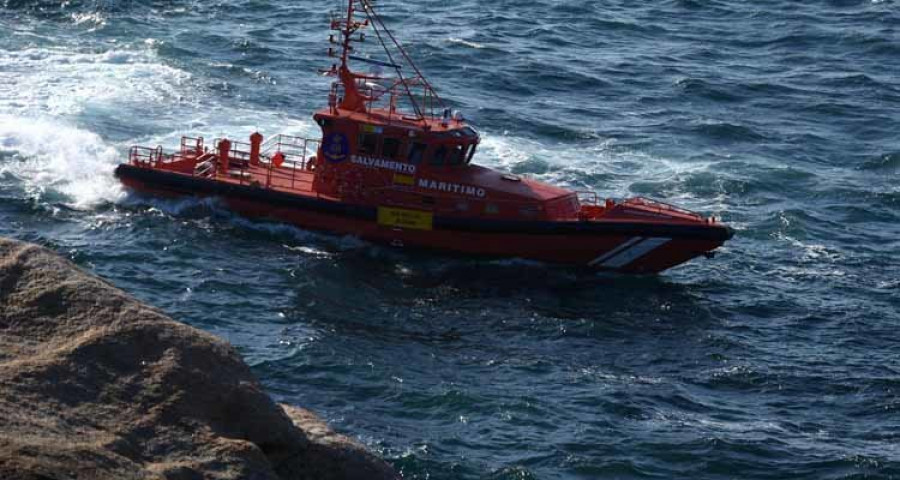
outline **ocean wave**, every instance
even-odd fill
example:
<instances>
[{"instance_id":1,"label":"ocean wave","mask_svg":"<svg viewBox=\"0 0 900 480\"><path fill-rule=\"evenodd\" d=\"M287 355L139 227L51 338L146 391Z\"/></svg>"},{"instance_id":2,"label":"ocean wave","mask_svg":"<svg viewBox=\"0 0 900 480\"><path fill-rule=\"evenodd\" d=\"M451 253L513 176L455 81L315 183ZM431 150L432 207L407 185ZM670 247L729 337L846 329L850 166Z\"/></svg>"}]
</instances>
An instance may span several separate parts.
<instances>
[{"instance_id":1,"label":"ocean wave","mask_svg":"<svg viewBox=\"0 0 900 480\"><path fill-rule=\"evenodd\" d=\"M887 170L894 170L900 168L900 152L892 152L870 158L862 163L859 168L862 170L870 170L874 171Z\"/></svg>"},{"instance_id":2,"label":"ocean wave","mask_svg":"<svg viewBox=\"0 0 900 480\"><path fill-rule=\"evenodd\" d=\"M482 49L486 48L486 45L456 37L451 37L447 39L451 43L459 44L470 48L477 49Z\"/></svg>"},{"instance_id":3,"label":"ocean wave","mask_svg":"<svg viewBox=\"0 0 900 480\"><path fill-rule=\"evenodd\" d=\"M805 478L895 475L897 435L888 428L898 412L891 332L897 321L896 240L898 219L896 115L900 94L894 76L898 1L759 2L680 0L649 2L552 0L479 2L381 2L385 17L448 104L463 109L483 135L475 162L612 198L645 195L724 217L739 233L714 261L698 261L656 277L589 275L535 262L452 258L375 246L353 237L335 237L234 215L215 199L173 201L122 193L111 172L131 144L177 146L182 134L245 139L252 131L319 137L311 112L326 105L330 80L314 73L334 61L325 55L329 12L338 2L237 1L0 0L0 232L45 243L162 309L232 339L277 396L319 409L351 434L370 439L410 478L680 477Z\"/></svg>"},{"instance_id":4,"label":"ocean wave","mask_svg":"<svg viewBox=\"0 0 900 480\"><path fill-rule=\"evenodd\" d=\"M710 82L701 79L689 78L678 80L676 85L689 95L701 97L720 102L739 102L747 99L733 93L734 88L719 88Z\"/></svg>"},{"instance_id":5,"label":"ocean wave","mask_svg":"<svg viewBox=\"0 0 900 480\"><path fill-rule=\"evenodd\" d=\"M26 112L53 115L76 115L94 106L113 106L120 108L126 105L164 103L183 98L185 94L183 88L191 79L191 74L158 62L151 49L143 47L136 49L114 49L98 52L74 52L67 48L58 47L6 50L0 53L0 112Z\"/></svg>"},{"instance_id":6,"label":"ocean wave","mask_svg":"<svg viewBox=\"0 0 900 480\"><path fill-rule=\"evenodd\" d=\"M65 196L65 205L84 210L105 202L114 202L121 198L122 190L117 180L111 175L118 158L118 152L97 134L53 120L0 115L0 151L13 154L12 158L0 163L0 174L10 174L22 181L29 196L38 200L45 199L48 193L57 192Z\"/></svg>"},{"instance_id":7,"label":"ocean wave","mask_svg":"<svg viewBox=\"0 0 900 480\"><path fill-rule=\"evenodd\" d=\"M710 139L717 141L742 142L758 142L766 139L766 136L755 129L748 126L729 122L719 121L704 121L696 123L690 127L690 130Z\"/></svg>"}]
</instances>

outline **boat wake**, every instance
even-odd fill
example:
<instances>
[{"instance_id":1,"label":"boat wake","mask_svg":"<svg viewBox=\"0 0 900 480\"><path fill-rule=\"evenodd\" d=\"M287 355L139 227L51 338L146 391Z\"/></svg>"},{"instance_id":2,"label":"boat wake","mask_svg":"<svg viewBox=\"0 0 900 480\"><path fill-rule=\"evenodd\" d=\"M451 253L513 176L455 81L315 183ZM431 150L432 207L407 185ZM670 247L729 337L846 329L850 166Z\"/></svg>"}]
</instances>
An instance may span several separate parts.
<instances>
[{"instance_id":1,"label":"boat wake","mask_svg":"<svg viewBox=\"0 0 900 480\"><path fill-rule=\"evenodd\" d=\"M112 174L118 156L115 148L102 140L97 134L56 121L45 119L35 119L0 115L0 175L10 175L19 181L21 187L31 199L42 202L63 204L68 207L83 210L108 202L115 202L122 197L123 190Z\"/></svg>"},{"instance_id":2,"label":"boat wake","mask_svg":"<svg viewBox=\"0 0 900 480\"><path fill-rule=\"evenodd\" d=\"M106 49L93 45L84 52L67 48L49 47L7 51L0 54L0 110L47 114L57 116L71 116L90 115L95 111L168 102L184 98L186 93L182 87L193 77L185 71L165 65L157 58L151 42L131 48Z\"/></svg>"},{"instance_id":3,"label":"boat wake","mask_svg":"<svg viewBox=\"0 0 900 480\"><path fill-rule=\"evenodd\" d=\"M137 109L138 105L161 102L180 96L179 87L191 77L188 73L165 65L157 59L150 45L114 49L41 47L31 46L20 50L8 49L0 53L0 174L13 177L16 187L38 203L87 210L102 204L115 202L122 198L122 188L112 175L115 164L120 160L119 145L81 125L118 125L122 133L112 133L125 141L128 119L136 120L136 115L121 115L122 110Z\"/></svg>"},{"instance_id":4,"label":"boat wake","mask_svg":"<svg viewBox=\"0 0 900 480\"><path fill-rule=\"evenodd\" d=\"M178 138L171 130L173 124L184 125L186 117L192 132L210 137L255 129L273 133L277 131L295 135L308 133L314 126L308 121L291 119L279 112L252 111L236 108L198 108L193 98L203 88L189 72L167 65L156 53L158 41L148 40L139 44L114 48L71 49L47 46L0 52L0 176L11 177L14 188L38 203L85 210L124 199L123 190L113 174L115 165L122 160L129 145L136 143L166 144ZM107 133L102 137L95 133L97 126Z\"/></svg>"}]
</instances>

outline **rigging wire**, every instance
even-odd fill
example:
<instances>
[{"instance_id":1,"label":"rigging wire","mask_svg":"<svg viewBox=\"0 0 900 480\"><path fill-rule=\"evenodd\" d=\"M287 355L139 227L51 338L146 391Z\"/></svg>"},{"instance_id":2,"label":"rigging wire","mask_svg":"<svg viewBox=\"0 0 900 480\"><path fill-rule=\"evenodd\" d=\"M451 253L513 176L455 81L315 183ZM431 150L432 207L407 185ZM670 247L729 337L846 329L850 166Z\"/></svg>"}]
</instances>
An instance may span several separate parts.
<instances>
[{"instance_id":1,"label":"rigging wire","mask_svg":"<svg viewBox=\"0 0 900 480\"><path fill-rule=\"evenodd\" d=\"M388 36L405 59L407 64L411 66L419 78L425 85L427 89L442 107L446 107L443 101L432 86L425 77L394 35L385 25L379 14L371 6L371 0L358 0L365 6L364 10L370 18L374 17L378 24L380 24L386 35Z\"/></svg>"},{"instance_id":2,"label":"rigging wire","mask_svg":"<svg viewBox=\"0 0 900 480\"><path fill-rule=\"evenodd\" d=\"M363 6L363 10L370 21L371 26L389 59L390 63L397 65L380 32L379 33L378 23L384 28L383 24L377 16L370 5L367 0L359 0ZM419 105L409 86L409 81L404 78L400 68L395 68L401 83L404 87L409 98L418 117L423 120L425 119L424 111ZM413 66L414 70L419 71Z\"/></svg>"}]
</instances>

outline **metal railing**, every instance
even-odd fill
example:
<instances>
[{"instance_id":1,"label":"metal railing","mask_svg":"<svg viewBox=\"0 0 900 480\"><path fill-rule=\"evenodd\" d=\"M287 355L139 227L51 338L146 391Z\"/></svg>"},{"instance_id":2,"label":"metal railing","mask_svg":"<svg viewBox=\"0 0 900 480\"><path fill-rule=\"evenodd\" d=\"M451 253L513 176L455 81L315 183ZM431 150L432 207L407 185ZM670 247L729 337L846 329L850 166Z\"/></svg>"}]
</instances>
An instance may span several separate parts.
<instances>
[{"instance_id":1,"label":"metal railing","mask_svg":"<svg viewBox=\"0 0 900 480\"><path fill-rule=\"evenodd\" d=\"M155 168L160 162L163 155L161 146L153 148L148 147L132 146L129 152L129 160L132 164L145 167Z\"/></svg>"},{"instance_id":2,"label":"metal railing","mask_svg":"<svg viewBox=\"0 0 900 480\"><path fill-rule=\"evenodd\" d=\"M267 188L271 188L288 183L291 189L295 189L298 185L312 184L311 175L303 175L309 168L308 159L319 150L320 140L282 134L271 137L260 146L259 164L267 170L265 185L260 184L250 172L252 144L245 142L228 139L232 146L229 150L229 172L218 172L219 162L215 161L216 154L203 147L203 138L183 137L182 142L182 154L164 155L160 147L149 149L145 147L133 147L132 162L141 165L154 167L163 162L199 155L197 167L194 171L193 175L206 177L221 173L237 179L240 185L249 184ZM283 162L275 166L274 158L280 152ZM215 138L212 145L219 145L222 139Z\"/></svg>"},{"instance_id":3,"label":"metal railing","mask_svg":"<svg viewBox=\"0 0 900 480\"><path fill-rule=\"evenodd\" d=\"M193 137L183 136L181 139L181 149L180 151L182 155L189 155L191 154L200 155L205 152L204 145L204 137Z\"/></svg>"},{"instance_id":4,"label":"metal railing","mask_svg":"<svg viewBox=\"0 0 900 480\"><path fill-rule=\"evenodd\" d=\"M642 206L648 207L660 213L677 213L683 215L700 218L702 218L702 216L696 213L674 205L644 197L635 197L628 200L633 204L638 204Z\"/></svg>"},{"instance_id":5,"label":"metal railing","mask_svg":"<svg viewBox=\"0 0 900 480\"><path fill-rule=\"evenodd\" d=\"M576 191L575 194L576 194L580 204L585 205L599 206L601 204L599 195L593 191Z\"/></svg>"},{"instance_id":6,"label":"metal railing","mask_svg":"<svg viewBox=\"0 0 900 480\"><path fill-rule=\"evenodd\" d=\"M162 146L152 147L132 146L129 151L129 160L132 164L145 167L155 168L162 164L169 164L203 155L203 152L195 153L195 150L187 149L182 144L182 151L171 153L164 153ZM199 147L202 149L202 142Z\"/></svg>"},{"instance_id":7,"label":"metal railing","mask_svg":"<svg viewBox=\"0 0 900 480\"><path fill-rule=\"evenodd\" d=\"M318 152L320 140L281 134L272 137L261 146L261 163L268 165L267 187L271 186L273 180L280 179L287 181L289 172L290 188L295 189L298 183L313 183L309 175L301 175L298 180L297 171L304 172L312 166L307 163L310 156ZM282 155L283 163L276 168L273 164L273 158L278 152Z\"/></svg>"},{"instance_id":8,"label":"metal railing","mask_svg":"<svg viewBox=\"0 0 900 480\"><path fill-rule=\"evenodd\" d=\"M306 162L310 155L317 152L320 144L320 140L299 137L283 134L279 134L272 137L261 146L261 156L267 159L271 158L275 153L280 152L284 158L285 164L289 163L301 169L306 169Z\"/></svg>"}]
</instances>

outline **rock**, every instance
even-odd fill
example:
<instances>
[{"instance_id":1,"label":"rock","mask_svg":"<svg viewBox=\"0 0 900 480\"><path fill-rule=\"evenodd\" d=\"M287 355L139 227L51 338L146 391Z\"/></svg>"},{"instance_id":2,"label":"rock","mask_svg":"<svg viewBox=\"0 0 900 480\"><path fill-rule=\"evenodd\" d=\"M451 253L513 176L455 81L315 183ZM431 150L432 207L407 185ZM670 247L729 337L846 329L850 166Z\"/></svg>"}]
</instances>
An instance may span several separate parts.
<instances>
[{"instance_id":1,"label":"rock","mask_svg":"<svg viewBox=\"0 0 900 480\"><path fill-rule=\"evenodd\" d=\"M40 247L0 239L0 479L27 479L397 479L397 474L384 462L353 441L335 433L312 414L299 408L276 405L262 390L250 370L231 346L212 335L176 322Z\"/></svg>"}]
</instances>

